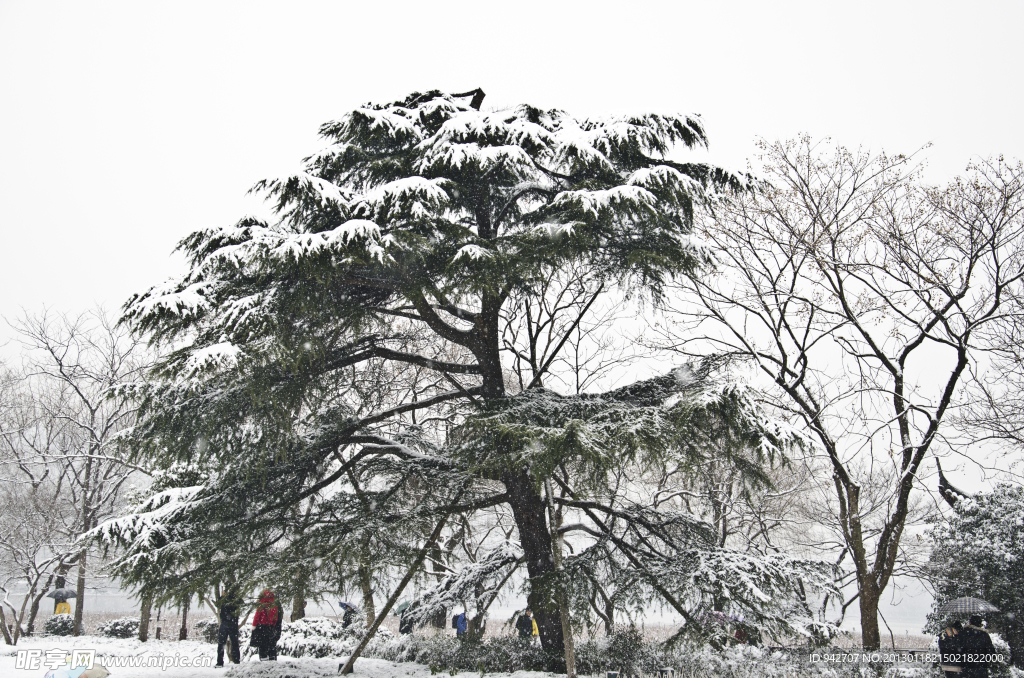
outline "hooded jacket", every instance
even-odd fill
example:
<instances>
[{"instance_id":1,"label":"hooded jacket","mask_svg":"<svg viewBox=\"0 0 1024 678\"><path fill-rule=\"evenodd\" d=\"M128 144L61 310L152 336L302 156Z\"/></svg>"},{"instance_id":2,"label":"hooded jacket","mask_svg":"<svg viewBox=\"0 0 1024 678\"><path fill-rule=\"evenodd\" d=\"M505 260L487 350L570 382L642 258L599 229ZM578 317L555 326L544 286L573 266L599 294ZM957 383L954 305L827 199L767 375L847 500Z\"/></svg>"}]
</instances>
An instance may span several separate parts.
<instances>
[{"instance_id":1,"label":"hooded jacket","mask_svg":"<svg viewBox=\"0 0 1024 678\"><path fill-rule=\"evenodd\" d=\"M257 609L253 619L253 626L277 626L279 621L279 613L278 608L275 603L275 594L269 590L264 590L261 595Z\"/></svg>"}]
</instances>

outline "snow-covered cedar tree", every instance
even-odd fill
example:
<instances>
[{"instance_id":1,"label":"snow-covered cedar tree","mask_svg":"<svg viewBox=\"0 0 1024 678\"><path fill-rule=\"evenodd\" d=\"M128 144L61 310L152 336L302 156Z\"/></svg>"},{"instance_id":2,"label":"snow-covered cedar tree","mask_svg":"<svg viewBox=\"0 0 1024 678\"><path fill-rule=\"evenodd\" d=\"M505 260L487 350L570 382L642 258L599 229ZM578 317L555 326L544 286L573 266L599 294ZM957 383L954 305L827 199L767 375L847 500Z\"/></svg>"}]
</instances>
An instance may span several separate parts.
<instances>
[{"instance_id":1,"label":"snow-covered cedar tree","mask_svg":"<svg viewBox=\"0 0 1024 678\"><path fill-rule=\"evenodd\" d=\"M138 590L140 597L152 604L162 605L185 593L207 594L209 579L193 576L198 569L206 568L212 555L210 548L201 548L197 538L206 535L211 523L207 521L174 520L181 506L185 506L209 478L208 474L199 471L195 465L173 463L167 468L156 470L153 474L153 482L147 490L130 492L123 515L103 523L87 535L103 548L107 557L116 549L121 556L111 562L111 570L123 583Z\"/></svg>"},{"instance_id":2,"label":"snow-covered cedar tree","mask_svg":"<svg viewBox=\"0 0 1024 678\"><path fill-rule=\"evenodd\" d=\"M187 525L162 549L202 553L186 581L220 580L237 567L294 594L309 578L336 576L334 587L358 580L366 601L431 543L427 536L446 527L446 545L469 516L486 509L510 511L531 586L529 595L544 647L558 652L563 646L562 621L544 585L556 571L548 486L554 473L576 493L601 486L610 468L643 452L681 455L700 442L678 437L695 427L675 402L688 383L671 375L591 402L584 396L571 401L595 419L588 423L563 422L565 435L545 436L543 423L526 422L521 432L507 418L525 407L524 417L558 397L546 391L508 399L499 326L513 299L524 300L569 269L586 270L594 296L620 294L658 304L667 281L693 269L707 254L691 236L692 216L721 192L743 189L745 180L710 165L672 160L707 142L699 117L649 114L577 119L562 111L522 107L479 111L481 92L471 101L434 91L386 104L367 104L320 128L329 146L307 159L300 173L256 184L277 213L273 221L245 218L232 226L199 230L180 242L191 268L185 275L136 296L125 307L125 320L169 349L149 385L132 393L143 405L131 443L154 464L199 463L210 473L201 486L171 489L148 505L149 518ZM766 447L775 444L762 426L749 433ZM468 443L471 434L497 443L488 449ZM554 363L550 359L534 373L533 387ZM590 303L568 309L584 315ZM583 430L604 436L590 442Z\"/></svg>"},{"instance_id":3,"label":"snow-covered cedar tree","mask_svg":"<svg viewBox=\"0 0 1024 678\"><path fill-rule=\"evenodd\" d=\"M932 531L934 546L927 568L927 576L935 591L935 609L948 600L964 596L978 597L993 603L1002 613L988 619L1002 634L1010 646L1013 665L1024 669L1024 591L1020 588L1024 577L1024 487L1000 483L989 492L958 500L948 520L937 525ZM939 625L947 622L946 616L933 612L929 617L929 630L937 632Z\"/></svg>"}]
</instances>

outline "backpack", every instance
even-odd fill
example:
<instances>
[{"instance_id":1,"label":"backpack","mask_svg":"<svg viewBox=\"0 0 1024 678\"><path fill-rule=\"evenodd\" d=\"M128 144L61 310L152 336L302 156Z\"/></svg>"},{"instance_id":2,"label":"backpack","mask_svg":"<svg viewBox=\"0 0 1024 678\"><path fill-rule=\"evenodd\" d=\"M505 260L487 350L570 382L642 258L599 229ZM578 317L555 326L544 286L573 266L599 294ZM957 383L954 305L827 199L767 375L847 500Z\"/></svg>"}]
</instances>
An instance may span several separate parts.
<instances>
[{"instance_id":1,"label":"backpack","mask_svg":"<svg viewBox=\"0 0 1024 678\"><path fill-rule=\"evenodd\" d=\"M453 629L457 629L458 627L458 616L460 615L454 615L452 619L452 621L451 625Z\"/></svg>"}]
</instances>

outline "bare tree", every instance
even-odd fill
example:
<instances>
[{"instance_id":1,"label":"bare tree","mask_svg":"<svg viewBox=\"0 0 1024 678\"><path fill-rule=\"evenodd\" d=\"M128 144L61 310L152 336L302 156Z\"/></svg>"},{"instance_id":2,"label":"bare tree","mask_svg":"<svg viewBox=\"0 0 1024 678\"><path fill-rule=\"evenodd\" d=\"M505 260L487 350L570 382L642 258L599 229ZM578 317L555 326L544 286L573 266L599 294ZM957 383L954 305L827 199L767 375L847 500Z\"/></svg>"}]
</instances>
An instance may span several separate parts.
<instances>
[{"instance_id":1,"label":"bare tree","mask_svg":"<svg viewBox=\"0 0 1024 678\"><path fill-rule=\"evenodd\" d=\"M73 561L76 548L66 532L60 528L72 517L67 506L56 497L55 484L46 482L34 487L28 483L0 482L0 504L6 507L0 518L0 593L3 597L0 607L6 606L13 618L14 630L9 642L16 645L22 633L32 635L40 604L52 583L59 568ZM10 599L14 587L26 589L20 606L16 607Z\"/></svg>"},{"instance_id":2,"label":"bare tree","mask_svg":"<svg viewBox=\"0 0 1024 678\"><path fill-rule=\"evenodd\" d=\"M100 310L74 316L58 315L47 312L37 315L28 314L12 325L23 347L23 363L19 376L22 401L19 425L4 431L3 444L16 475L11 482L27 482L35 488L48 481L56 488L57 501L73 508L73 520L62 528L71 542L114 513L122 488L138 469L127 461L127 452L119 447L117 434L133 423L134 403L118 391L139 378L148 360L144 345ZM80 633L89 556L88 547L78 543L73 559L77 567L77 578L74 634ZM67 564L71 558L59 558L54 564Z\"/></svg>"},{"instance_id":3,"label":"bare tree","mask_svg":"<svg viewBox=\"0 0 1024 678\"><path fill-rule=\"evenodd\" d=\"M925 455L944 444L945 421L957 405L956 394L986 345L981 334L1006 312L1009 293L1019 288L1024 260L1021 210L1024 205L1024 169L998 161L979 164L943 191L922 186L907 157L872 156L839 148L830 153L806 139L763 146L768 184L754 194L723 207L702 229L720 263L717 275L691 276L682 283L664 334L669 347L689 355L709 351L747 358L772 389L775 406L803 423L827 457L835 499L836 523L855 572L865 648L879 647L878 605L901 556L901 537L913 513L912 493Z\"/></svg>"},{"instance_id":4,"label":"bare tree","mask_svg":"<svg viewBox=\"0 0 1024 678\"><path fill-rule=\"evenodd\" d=\"M0 379L0 504L5 508L0 514L0 589L4 593L0 605L0 624L5 622L2 608L6 604L15 624L13 632L4 636L9 643L16 644L22 632L32 634L41 601L56 575L75 561L77 549L74 543L76 518L74 506L65 500L63 478L36 450L56 450L67 442L67 428L64 422L41 417L38 406L39 392L34 392L22 376L4 367ZM16 607L9 597L17 587L25 590L20 607Z\"/></svg>"},{"instance_id":5,"label":"bare tree","mask_svg":"<svg viewBox=\"0 0 1024 678\"><path fill-rule=\"evenodd\" d=\"M630 310L628 300L620 296L602 298L608 286L579 263L564 271L552 271L541 279L530 293L515 295L502 315L502 351L509 356L511 383L507 387L512 393L547 384L561 391L578 394L593 389L597 382L637 357L634 344L626 340L623 334Z\"/></svg>"}]
</instances>

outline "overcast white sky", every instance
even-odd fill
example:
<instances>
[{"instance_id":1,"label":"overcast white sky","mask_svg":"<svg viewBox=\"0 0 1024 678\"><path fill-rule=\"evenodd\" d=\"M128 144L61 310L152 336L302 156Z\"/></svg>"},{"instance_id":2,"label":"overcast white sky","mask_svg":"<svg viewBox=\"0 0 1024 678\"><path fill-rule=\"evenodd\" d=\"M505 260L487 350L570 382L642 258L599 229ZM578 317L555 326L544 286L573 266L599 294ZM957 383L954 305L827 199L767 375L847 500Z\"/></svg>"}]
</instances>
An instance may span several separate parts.
<instances>
[{"instance_id":1,"label":"overcast white sky","mask_svg":"<svg viewBox=\"0 0 1024 678\"><path fill-rule=\"evenodd\" d=\"M972 157L1001 153L1024 158L1020 29L1024 24L1024 2L815 2L511 3L173 2L55 2L0 0L0 316L47 305L74 311L100 302L117 309L128 296L172 275L180 264L169 256L175 242L195 228L232 223L249 209L244 194L256 180L293 169L302 157L319 148L316 127L365 101L397 99L412 90L434 88L458 92L483 86L490 106L523 103L563 108L579 115L638 109L697 112L704 116L716 158L741 166L754 151L754 137L779 138L806 132L848 144L908 153L929 142L930 178L939 182L960 171Z\"/></svg>"},{"instance_id":2,"label":"overcast white sky","mask_svg":"<svg viewBox=\"0 0 1024 678\"><path fill-rule=\"evenodd\" d=\"M318 149L317 127L365 101L393 100L417 89L486 90L485 107L523 103L562 108L580 116L628 110L684 111L703 114L716 160L739 167L754 153L754 141L809 133L845 144L908 154L930 141L928 179L943 183L976 157L998 154L1024 159L1024 131L1021 124L1024 2L662 2L512 3L448 2L58 2L0 0L0 314L8 318L46 306L75 312L99 303L116 310L127 297L177 272L181 263L169 255L178 240L194 229L232 223L253 207L244 194L255 181L292 170L302 157ZM0 344L10 334L0 322Z\"/></svg>"}]
</instances>

